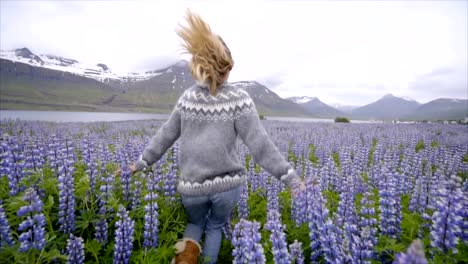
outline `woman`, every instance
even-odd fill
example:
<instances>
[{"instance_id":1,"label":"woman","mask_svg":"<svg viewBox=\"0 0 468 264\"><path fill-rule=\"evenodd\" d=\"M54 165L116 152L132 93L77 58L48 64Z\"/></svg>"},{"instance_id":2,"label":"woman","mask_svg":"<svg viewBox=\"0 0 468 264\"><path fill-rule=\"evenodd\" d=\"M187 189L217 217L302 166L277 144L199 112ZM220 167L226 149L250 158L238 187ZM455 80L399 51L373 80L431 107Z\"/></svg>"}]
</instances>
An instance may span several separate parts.
<instances>
[{"instance_id":1,"label":"woman","mask_svg":"<svg viewBox=\"0 0 468 264\"><path fill-rule=\"evenodd\" d=\"M211 263L216 263L222 239L222 228L240 197L240 190L246 179L246 173L236 151L236 143L238 135L248 147L256 162L271 174L285 183L295 191L303 189L304 185L294 170L280 153L268 136L260 121L254 104L248 93L241 88L232 86L226 83L234 63L230 50L220 36L213 33L210 28L199 16L188 11L186 18L189 26L183 26L176 32L184 41L184 47L192 56L189 66L192 74L198 84L185 91L178 101L167 122L165 122L144 150L140 160L131 166L132 171L142 170L160 159L178 138L180 147L180 176L177 187L189 220L184 233L184 238L176 244L176 251L175 263L197 263L199 254L203 251L199 242L204 232L203 257Z\"/></svg>"}]
</instances>

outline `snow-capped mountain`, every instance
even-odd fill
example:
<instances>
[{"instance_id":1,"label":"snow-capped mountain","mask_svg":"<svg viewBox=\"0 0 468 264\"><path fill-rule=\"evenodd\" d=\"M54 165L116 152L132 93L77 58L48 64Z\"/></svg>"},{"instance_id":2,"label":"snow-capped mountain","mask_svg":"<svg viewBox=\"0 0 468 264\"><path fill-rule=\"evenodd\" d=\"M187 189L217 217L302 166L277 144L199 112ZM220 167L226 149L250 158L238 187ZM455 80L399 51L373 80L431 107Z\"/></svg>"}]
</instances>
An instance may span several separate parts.
<instances>
[{"instance_id":1,"label":"snow-capped mountain","mask_svg":"<svg viewBox=\"0 0 468 264\"><path fill-rule=\"evenodd\" d=\"M0 51L0 108L4 109L104 111L109 112L135 111L158 112L167 112L173 109L178 97L189 87L195 84L190 72L187 61L180 61L166 68L138 73L118 74L112 71L107 65L102 63L91 64L82 63L76 60L53 55L36 55L26 48L9 51ZM373 103L360 107L333 105L333 107L322 102L317 98L308 96L291 97L287 100L282 98L262 84L251 81L242 81L231 84L243 88L250 94L261 114L277 116L304 116L333 118L337 116L349 116L354 119L392 120L396 119L419 120L464 119L468 114L468 100L454 99L438 99L423 105L408 97L396 97L390 94Z\"/></svg>"},{"instance_id":2,"label":"snow-capped mountain","mask_svg":"<svg viewBox=\"0 0 468 264\"><path fill-rule=\"evenodd\" d=\"M45 54L37 55L33 53L27 48L22 48L9 51L0 50L0 59L11 60L9 61L25 63L32 66L39 67L66 72L94 79L105 83L116 82L129 83L148 79L160 74L157 72L150 71L143 73L135 73L119 74L112 72L108 66L102 63L90 64L85 64L73 59L65 58L53 55L49 55Z\"/></svg>"},{"instance_id":3,"label":"snow-capped mountain","mask_svg":"<svg viewBox=\"0 0 468 264\"><path fill-rule=\"evenodd\" d=\"M288 100L298 104L303 104L308 102L314 99L317 99L317 97L303 96L296 96L294 97L290 97L285 99Z\"/></svg>"}]
</instances>

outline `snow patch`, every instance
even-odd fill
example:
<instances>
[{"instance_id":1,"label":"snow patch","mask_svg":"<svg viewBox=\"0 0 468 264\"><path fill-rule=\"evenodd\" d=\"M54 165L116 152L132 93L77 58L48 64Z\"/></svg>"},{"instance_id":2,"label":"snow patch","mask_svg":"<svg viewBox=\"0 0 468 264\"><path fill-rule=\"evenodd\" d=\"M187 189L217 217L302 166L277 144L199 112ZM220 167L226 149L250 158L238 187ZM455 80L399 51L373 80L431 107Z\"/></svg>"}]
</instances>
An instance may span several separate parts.
<instances>
[{"instance_id":1,"label":"snow patch","mask_svg":"<svg viewBox=\"0 0 468 264\"><path fill-rule=\"evenodd\" d=\"M413 102L417 102L413 99L408 97L400 97L403 99L407 101Z\"/></svg>"},{"instance_id":2,"label":"snow patch","mask_svg":"<svg viewBox=\"0 0 468 264\"><path fill-rule=\"evenodd\" d=\"M37 60L30 58L26 58L16 55L15 51L10 51L0 50L0 58L12 61L13 62L19 62L33 66L66 72L94 79L100 81L100 82L113 80L126 82L131 81L135 81L146 80L159 75L163 73L153 73L149 72L143 73L122 73L118 74L113 72L109 69L105 70L96 64L88 64L79 62L75 60L60 57L53 55L31 55L43 61L43 63L41 63Z\"/></svg>"}]
</instances>

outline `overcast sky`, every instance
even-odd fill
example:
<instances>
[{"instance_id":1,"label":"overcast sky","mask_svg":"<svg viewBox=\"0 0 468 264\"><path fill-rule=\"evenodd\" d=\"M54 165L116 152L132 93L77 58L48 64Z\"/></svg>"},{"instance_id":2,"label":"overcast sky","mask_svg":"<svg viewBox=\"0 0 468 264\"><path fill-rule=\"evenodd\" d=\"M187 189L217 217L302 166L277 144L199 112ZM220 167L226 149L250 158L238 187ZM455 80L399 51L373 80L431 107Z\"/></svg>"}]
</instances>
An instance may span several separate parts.
<instances>
[{"instance_id":1,"label":"overcast sky","mask_svg":"<svg viewBox=\"0 0 468 264\"><path fill-rule=\"evenodd\" d=\"M49 1L0 1L0 47L3 51L27 46L34 54L53 54L92 63L105 63L115 72L129 72L156 69L187 57L181 56L180 41L175 33L178 23L183 23L184 12L188 8L202 16L216 33L222 36L231 50L236 62L229 81L258 80L283 97L305 95L319 97L323 102L331 104L362 105L372 102L389 93L410 97L422 103L438 98L455 98L468 99L467 41L468 9L467 1L346 1L234 1L230 2L212 1L150 1Z\"/></svg>"}]
</instances>

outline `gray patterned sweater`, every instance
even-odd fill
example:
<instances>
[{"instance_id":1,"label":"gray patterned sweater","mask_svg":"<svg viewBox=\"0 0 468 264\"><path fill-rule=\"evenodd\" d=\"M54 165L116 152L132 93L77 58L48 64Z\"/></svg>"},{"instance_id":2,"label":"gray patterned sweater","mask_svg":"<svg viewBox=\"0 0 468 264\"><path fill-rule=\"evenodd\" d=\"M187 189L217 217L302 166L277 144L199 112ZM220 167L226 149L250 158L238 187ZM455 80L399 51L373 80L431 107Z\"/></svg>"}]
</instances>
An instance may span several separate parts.
<instances>
[{"instance_id":1,"label":"gray patterned sweater","mask_svg":"<svg viewBox=\"0 0 468 264\"><path fill-rule=\"evenodd\" d=\"M242 163L239 159L236 146L238 135L247 146L255 161L268 172L285 183L292 188L297 188L300 183L300 178L274 145L261 123L253 101L246 91L238 87L227 84L224 84L218 88L217 96L212 96L207 88L199 85L194 86L185 91L178 101L172 113L169 118L156 133L144 150L141 159L136 163L137 169L141 170L159 160L168 149L179 139L179 162L181 171L177 186L177 190L182 194L194 196L226 191L243 184L245 180L245 170Z\"/></svg>"}]
</instances>

